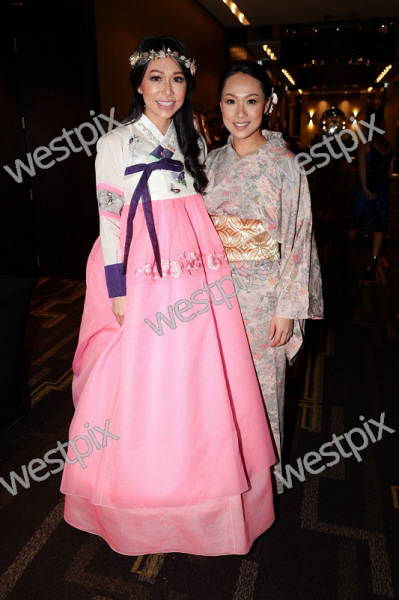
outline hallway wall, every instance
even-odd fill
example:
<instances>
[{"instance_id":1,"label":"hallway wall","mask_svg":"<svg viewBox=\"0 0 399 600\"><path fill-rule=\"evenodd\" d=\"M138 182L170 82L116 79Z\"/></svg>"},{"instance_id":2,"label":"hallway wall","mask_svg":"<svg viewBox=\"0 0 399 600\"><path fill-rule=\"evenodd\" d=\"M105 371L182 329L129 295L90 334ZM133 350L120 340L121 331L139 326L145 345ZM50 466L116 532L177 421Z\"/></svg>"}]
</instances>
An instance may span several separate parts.
<instances>
[{"instance_id":1,"label":"hallway wall","mask_svg":"<svg viewBox=\"0 0 399 600\"><path fill-rule=\"evenodd\" d=\"M199 69L196 74L197 86L193 98L196 106L213 108L218 104L217 89L219 77L226 63L227 51L225 30L207 11L194 0L169 0L166 5L156 0L147 0L143 2L133 2L129 0L94 0L95 23L97 42L99 84L101 108L104 114L109 114L110 107L116 107L115 116L118 120L126 117L130 108L132 92L129 82L130 66L128 62L129 57L134 51L138 42L146 35L173 35L183 40L189 47L190 57L195 58Z\"/></svg>"},{"instance_id":2,"label":"hallway wall","mask_svg":"<svg viewBox=\"0 0 399 600\"><path fill-rule=\"evenodd\" d=\"M392 147L395 148L397 143L399 119L399 73L390 82L387 90L385 110L384 112L385 120L386 136Z\"/></svg>"}]
</instances>

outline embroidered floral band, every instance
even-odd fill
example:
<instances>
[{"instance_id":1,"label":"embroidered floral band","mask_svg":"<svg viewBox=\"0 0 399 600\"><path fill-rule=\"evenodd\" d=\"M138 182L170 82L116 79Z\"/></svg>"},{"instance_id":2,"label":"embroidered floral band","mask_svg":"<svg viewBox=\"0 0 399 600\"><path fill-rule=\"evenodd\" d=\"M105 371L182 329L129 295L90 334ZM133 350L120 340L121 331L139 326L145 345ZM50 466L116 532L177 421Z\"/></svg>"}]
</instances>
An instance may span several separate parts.
<instances>
[{"instance_id":1,"label":"embroidered floral band","mask_svg":"<svg viewBox=\"0 0 399 600\"><path fill-rule=\"evenodd\" d=\"M168 277L177 278L183 275L193 275L199 270L203 271L207 268L215 271L224 265L223 264L227 265L227 259L224 251L221 247L207 253L203 252L189 252L187 255L184 250L179 258L175 258L161 259L162 273L162 277ZM152 264L144 259L135 271L136 277L142 274L150 276L153 281L159 277L159 272L156 264Z\"/></svg>"},{"instance_id":2,"label":"embroidered floral band","mask_svg":"<svg viewBox=\"0 0 399 600\"><path fill-rule=\"evenodd\" d=\"M274 261L280 261L280 256L279 243L273 239L264 226L261 220L251 219L246 219L224 215L211 215L211 218L223 244L228 260L234 262L248 260L259 260L268 259Z\"/></svg>"}]
</instances>

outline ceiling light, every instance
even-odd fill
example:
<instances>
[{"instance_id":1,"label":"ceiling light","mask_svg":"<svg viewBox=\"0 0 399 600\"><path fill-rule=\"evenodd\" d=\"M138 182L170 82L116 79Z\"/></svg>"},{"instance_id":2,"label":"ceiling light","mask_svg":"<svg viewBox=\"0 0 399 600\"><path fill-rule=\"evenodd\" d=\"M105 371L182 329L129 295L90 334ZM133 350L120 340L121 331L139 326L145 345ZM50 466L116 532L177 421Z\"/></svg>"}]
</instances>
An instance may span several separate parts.
<instances>
[{"instance_id":1,"label":"ceiling light","mask_svg":"<svg viewBox=\"0 0 399 600\"><path fill-rule=\"evenodd\" d=\"M270 47L266 44L262 46L263 49L268 55L272 60L277 60L277 58L272 51Z\"/></svg>"},{"instance_id":2,"label":"ceiling light","mask_svg":"<svg viewBox=\"0 0 399 600\"><path fill-rule=\"evenodd\" d=\"M376 81L376 83L378 83L383 79L386 74L392 67L392 65L388 65L380 74L377 78Z\"/></svg>"},{"instance_id":3,"label":"ceiling light","mask_svg":"<svg viewBox=\"0 0 399 600\"><path fill-rule=\"evenodd\" d=\"M282 69L282 71L285 76L290 82L293 85L295 85L295 81L289 73L284 69Z\"/></svg>"},{"instance_id":4,"label":"ceiling light","mask_svg":"<svg viewBox=\"0 0 399 600\"><path fill-rule=\"evenodd\" d=\"M231 11L243 25L248 25L250 24L243 13L239 10L238 6L231 0L223 0L223 1L228 7Z\"/></svg>"}]
</instances>

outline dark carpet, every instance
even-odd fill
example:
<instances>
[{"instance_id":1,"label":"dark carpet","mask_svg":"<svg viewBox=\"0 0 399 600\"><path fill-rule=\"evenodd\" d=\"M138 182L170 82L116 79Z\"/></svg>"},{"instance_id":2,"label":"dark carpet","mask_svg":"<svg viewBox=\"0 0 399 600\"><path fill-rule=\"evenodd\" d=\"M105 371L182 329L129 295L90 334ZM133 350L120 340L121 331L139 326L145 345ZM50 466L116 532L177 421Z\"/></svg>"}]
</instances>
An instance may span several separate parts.
<instances>
[{"instance_id":1,"label":"dark carpet","mask_svg":"<svg viewBox=\"0 0 399 600\"><path fill-rule=\"evenodd\" d=\"M395 430L394 434L384 429L368 424L377 441L368 441L357 457L351 456L313 475L306 472L301 482L294 475L291 488L275 501L278 517L272 528L259 538L246 556L204 557L174 553L134 557L121 556L111 550L103 540L70 527L63 520L63 499L59 491L61 473L55 474L40 482L31 481L28 490L18 483L15 496L0 485L1 556L0 561L0 600L246 600L358 600L399 598L399 413L398 390L399 352L399 243L397 219L397 184L392 185L391 229L384 244L375 280L367 281L362 277L370 252L370 237L359 236L348 256L339 259L333 254L343 240L343 226L356 173L343 163L311 179L317 235L323 269L326 310L326 320L308 323L305 347L287 377L284 461L298 471L298 460L351 429L362 427L361 415L378 423L385 412L385 426ZM41 279L33 297L25 349L25 367L33 409L0 437L0 476L8 481L11 470L22 476L21 466L53 449L59 440L65 443L73 411L71 399L71 363L76 343L84 296L84 283L76 281ZM359 447L363 441L359 432L351 438ZM328 456L312 468L317 469L333 459ZM341 441L345 452L350 451L346 441Z\"/></svg>"}]
</instances>

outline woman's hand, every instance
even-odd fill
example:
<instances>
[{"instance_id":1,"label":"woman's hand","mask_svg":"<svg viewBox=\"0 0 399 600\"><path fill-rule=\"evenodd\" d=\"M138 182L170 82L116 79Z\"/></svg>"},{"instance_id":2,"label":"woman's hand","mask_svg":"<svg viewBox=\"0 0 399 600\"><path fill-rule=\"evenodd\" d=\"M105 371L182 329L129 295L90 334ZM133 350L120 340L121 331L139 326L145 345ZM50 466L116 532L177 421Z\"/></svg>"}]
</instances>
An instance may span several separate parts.
<instances>
[{"instance_id":1,"label":"woman's hand","mask_svg":"<svg viewBox=\"0 0 399 600\"><path fill-rule=\"evenodd\" d=\"M377 195L376 193L372 192L366 188L364 188L363 191L364 195L370 200L372 200L376 199Z\"/></svg>"},{"instance_id":2,"label":"woman's hand","mask_svg":"<svg viewBox=\"0 0 399 600\"><path fill-rule=\"evenodd\" d=\"M125 312L126 308L126 300L127 302L126 296L121 296L119 297L115 297L113 298L112 309L116 318L116 319L120 326L123 325Z\"/></svg>"},{"instance_id":3,"label":"woman's hand","mask_svg":"<svg viewBox=\"0 0 399 600\"><path fill-rule=\"evenodd\" d=\"M270 345L270 347L276 347L281 346L288 342L293 332L294 319L290 319L280 318L276 316L273 316L271 321L269 330L268 339L269 340L273 339L273 341Z\"/></svg>"}]
</instances>

